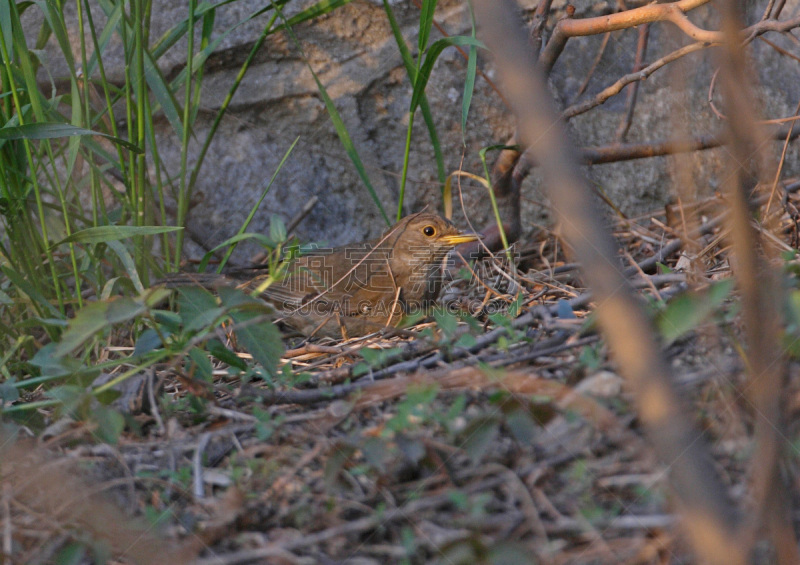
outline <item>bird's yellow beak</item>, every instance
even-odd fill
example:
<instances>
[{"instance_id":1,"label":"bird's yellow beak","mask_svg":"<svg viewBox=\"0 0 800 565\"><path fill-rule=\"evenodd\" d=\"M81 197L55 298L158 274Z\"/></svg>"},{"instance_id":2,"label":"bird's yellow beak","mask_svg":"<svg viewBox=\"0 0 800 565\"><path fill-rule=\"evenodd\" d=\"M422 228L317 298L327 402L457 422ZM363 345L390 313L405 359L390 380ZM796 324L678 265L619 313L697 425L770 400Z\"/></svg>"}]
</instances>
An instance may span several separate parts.
<instances>
[{"instance_id":1,"label":"bird's yellow beak","mask_svg":"<svg viewBox=\"0 0 800 565\"><path fill-rule=\"evenodd\" d=\"M449 235L441 236L440 241L448 245L454 246L478 240L483 238L483 234L471 233L459 233L461 234Z\"/></svg>"}]
</instances>

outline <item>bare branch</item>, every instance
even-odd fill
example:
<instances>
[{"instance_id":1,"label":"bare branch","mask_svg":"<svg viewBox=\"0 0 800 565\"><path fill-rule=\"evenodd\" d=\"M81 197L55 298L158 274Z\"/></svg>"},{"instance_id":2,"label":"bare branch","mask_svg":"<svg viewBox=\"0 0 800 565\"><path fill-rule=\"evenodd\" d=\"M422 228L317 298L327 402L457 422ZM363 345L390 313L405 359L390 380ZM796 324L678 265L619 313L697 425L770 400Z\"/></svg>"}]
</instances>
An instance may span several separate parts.
<instances>
[{"instance_id":1,"label":"bare branch","mask_svg":"<svg viewBox=\"0 0 800 565\"><path fill-rule=\"evenodd\" d=\"M567 120L575 116L588 111L595 107L601 105L610 98L621 92L624 87L633 82L647 79L651 75L656 71L668 64L684 56L708 47L708 43L698 42L683 47L655 61L646 67L636 72L630 73L620 78L613 84L605 88L591 99L569 107L562 112L562 117Z\"/></svg>"}]
</instances>

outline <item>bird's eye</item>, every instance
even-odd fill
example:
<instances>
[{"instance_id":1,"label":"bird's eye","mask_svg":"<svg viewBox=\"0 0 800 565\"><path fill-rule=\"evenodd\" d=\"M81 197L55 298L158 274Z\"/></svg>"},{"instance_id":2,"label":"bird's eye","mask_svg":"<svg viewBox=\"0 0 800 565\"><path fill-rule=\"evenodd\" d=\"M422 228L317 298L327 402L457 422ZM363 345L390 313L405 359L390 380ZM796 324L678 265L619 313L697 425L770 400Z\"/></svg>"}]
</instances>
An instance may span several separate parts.
<instances>
[{"instance_id":1,"label":"bird's eye","mask_svg":"<svg viewBox=\"0 0 800 565\"><path fill-rule=\"evenodd\" d=\"M422 231L425 236L430 237L434 236L436 234L436 230L433 226L427 225L429 226L424 227Z\"/></svg>"}]
</instances>

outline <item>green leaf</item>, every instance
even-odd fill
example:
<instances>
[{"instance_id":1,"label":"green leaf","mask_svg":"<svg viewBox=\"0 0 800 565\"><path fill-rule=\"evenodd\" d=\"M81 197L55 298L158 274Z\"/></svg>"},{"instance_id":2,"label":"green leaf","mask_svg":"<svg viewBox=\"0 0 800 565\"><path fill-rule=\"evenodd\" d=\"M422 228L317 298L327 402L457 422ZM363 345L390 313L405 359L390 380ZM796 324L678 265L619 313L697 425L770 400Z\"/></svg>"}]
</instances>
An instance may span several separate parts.
<instances>
[{"instance_id":1,"label":"green leaf","mask_svg":"<svg viewBox=\"0 0 800 565\"><path fill-rule=\"evenodd\" d=\"M210 383L213 381L213 368L206 352L194 346L189 352L189 357L196 370L194 376L205 382Z\"/></svg>"},{"instance_id":2,"label":"green leaf","mask_svg":"<svg viewBox=\"0 0 800 565\"><path fill-rule=\"evenodd\" d=\"M276 215L272 215L270 222L270 239L276 243L281 242L286 240L287 236L287 232L286 227L283 221L280 216Z\"/></svg>"},{"instance_id":3,"label":"green leaf","mask_svg":"<svg viewBox=\"0 0 800 565\"><path fill-rule=\"evenodd\" d=\"M59 9L56 2L50 1L34 0L35 4L39 7L47 22L49 28L55 37L59 45L59 52L66 62L70 76L74 78L75 72L75 64L73 58L73 53L66 30L64 26L64 17L59 13Z\"/></svg>"},{"instance_id":4,"label":"green leaf","mask_svg":"<svg viewBox=\"0 0 800 565\"><path fill-rule=\"evenodd\" d=\"M177 295L177 303L181 318L185 328L188 331L194 331L206 327L223 314L223 310L219 305L214 295L207 290L199 286L187 286L176 289Z\"/></svg>"},{"instance_id":5,"label":"green leaf","mask_svg":"<svg viewBox=\"0 0 800 565\"><path fill-rule=\"evenodd\" d=\"M74 542L67 545L55 555L55 565L78 565L87 562L87 547L82 543Z\"/></svg>"},{"instance_id":6,"label":"green leaf","mask_svg":"<svg viewBox=\"0 0 800 565\"><path fill-rule=\"evenodd\" d=\"M499 423L496 418L488 417L479 417L470 423L464 431L465 439L461 446L473 462L477 463L483 456L494 442L499 433Z\"/></svg>"},{"instance_id":7,"label":"green leaf","mask_svg":"<svg viewBox=\"0 0 800 565\"><path fill-rule=\"evenodd\" d=\"M515 439L522 445L530 445L535 438L538 427L535 421L524 405L520 404L505 415L505 422Z\"/></svg>"},{"instance_id":8,"label":"green leaf","mask_svg":"<svg viewBox=\"0 0 800 565\"><path fill-rule=\"evenodd\" d=\"M262 316L271 309L263 302L247 297L244 305L251 308L231 312L230 315L234 322L233 330L238 341L271 376L275 376L277 372L277 366L284 351L284 347L279 329L268 319L258 322L251 321ZM241 300L241 292L230 288L224 287L219 289L219 293L224 305L233 297L234 300Z\"/></svg>"},{"instance_id":9,"label":"green leaf","mask_svg":"<svg viewBox=\"0 0 800 565\"><path fill-rule=\"evenodd\" d=\"M600 353L598 346L588 345L583 348L580 353L578 359L581 366L585 367L591 371L597 371L603 362L603 358Z\"/></svg>"},{"instance_id":10,"label":"green leaf","mask_svg":"<svg viewBox=\"0 0 800 565\"><path fill-rule=\"evenodd\" d=\"M402 351L400 348L376 349L366 347L362 347L358 352L371 367L379 367L386 361Z\"/></svg>"},{"instance_id":11,"label":"green leaf","mask_svg":"<svg viewBox=\"0 0 800 565\"><path fill-rule=\"evenodd\" d=\"M204 271L216 251L230 245L232 246L241 241L249 239L254 239L263 246L270 249L273 247L273 243L271 239L263 234L255 233L240 233L224 241L215 247L209 250L203 257L198 267L198 271Z\"/></svg>"},{"instance_id":12,"label":"green leaf","mask_svg":"<svg viewBox=\"0 0 800 565\"><path fill-rule=\"evenodd\" d=\"M37 290L34 286L30 284L26 278L16 271L8 267L2 266L0 268L17 289L27 295L35 305L40 308L42 312L47 314L53 318L60 318L61 314L56 307L51 304L44 295Z\"/></svg>"},{"instance_id":13,"label":"green leaf","mask_svg":"<svg viewBox=\"0 0 800 565\"><path fill-rule=\"evenodd\" d=\"M711 313L719 307L730 293L733 287L733 279L728 279L712 284L706 291L696 292L688 292L675 297L657 317L657 325L666 344L670 344L680 337L692 330L705 320Z\"/></svg>"},{"instance_id":14,"label":"green leaf","mask_svg":"<svg viewBox=\"0 0 800 565\"><path fill-rule=\"evenodd\" d=\"M340 478L340 474L345 473L345 466L351 459L356 451L356 447L340 442L333 445L330 454L327 458L323 472L323 481L326 491L331 492L335 491L347 484Z\"/></svg>"},{"instance_id":15,"label":"green leaf","mask_svg":"<svg viewBox=\"0 0 800 565\"><path fill-rule=\"evenodd\" d=\"M151 328L146 328L139 336L135 344L132 356L135 357L149 352L161 346L162 342L158 332Z\"/></svg>"},{"instance_id":16,"label":"green leaf","mask_svg":"<svg viewBox=\"0 0 800 565\"><path fill-rule=\"evenodd\" d=\"M211 339L206 343L206 348L214 357L223 362L242 371L246 370L247 367L244 361L232 351L225 347L223 343L216 339Z\"/></svg>"},{"instance_id":17,"label":"green leaf","mask_svg":"<svg viewBox=\"0 0 800 565\"><path fill-rule=\"evenodd\" d=\"M94 135L104 137L117 144L127 149L136 153L143 153L142 149L136 145L120 138L100 132L86 129L63 123L40 122L40 123L25 124L18 126L5 126L0 129L0 140L33 139L31 140L61 138L65 137Z\"/></svg>"},{"instance_id":18,"label":"green leaf","mask_svg":"<svg viewBox=\"0 0 800 565\"><path fill-rule=\"evenodd\" d=\"M143 304L127 297L117 297L106 301L100 301L89 304L77 312L75 316L69 323L69 327L56 347L55 356L61 356L71 353L100 331L118 322L131 319L147 310Z\"/></svg>"},{"instance_id":19,"label":"green leaf","mask_svg":"<svg viewBox=\"0 0 800 565\"><path fill-rule=\"evenodd\" d=\"M140 279L133 259L127 249L120 241L114 240L109 240L105 242L108 247L114 251L122 263L135 289L140 293L144 292L144 287Z\"/></svg>"},{"instance_id":20,"label":"green leaf","mask_svg":"<svg viewBox=\"0 0 800 565\"><path fill-rule=\"evenodd\" d=\"M469 333L465 333L458 338L454 344L455 347L467 349L474 347L477 343L475 336Z\"/></svg>"},{"instance_id":21,"label":"green leaf","mask_svg":"<svg viewBox=\"0 0 800 565\"><path fill-rule=\"evenodd\" d=\"M167 310L154 310L152 313L154 319L161 326L162 332L166 329L169 334L179 333L182 322L182 319L178 313Z\"/></svg>"},{"instance_id":22,"label":"green leaf","mask_svg":"<svg viewBox=\"0 0 800 565\"><path fill-rule=\"evenodd\" d=\"M328 13L351 2L353 0L322 0L303 11L290 18L286 24L289 28L305 21L311 20Z\"/></svg>"},{"instance_id":23,"label":"green leaf","mask_svg":"<svg viewBox=\"0 0 800 565\"><path fill-rule=\"evenodd\" d=\"M181 121L178 109L179 106L176 99L160 69L155 62L148 49L144 49L144 67L145 79L151 90L154 96L174 130L178 139L182 139L184 125ZM156 108L152 109L155 113Z\"/></svg>"},{"instance_id":24,"label":"green leaf","mask_svg":"<svg viewBox=\"0 0 800 565\"><path fill-rule=\"evenodd\" d=\"M259 199L253 206L244 222L240 227L237 235L242 235L248 227L265 197L270 189L289 156L301 137L298 136L286 152L273 173L271 178L261 195ZM281 219L277 216L273 216L270 226L271 235L273 231L272 223L276 217L280 225L275 228L282 227L282 236L279 240L274 237L270 236L271 242L266 246L271 248L279 242L284 241L287 236L286 229ZM221 272L237 245L232 244L221 261L219 266L216 272ZM210 258L209 253L205 256Z\"/></svg>"},{"instance_id":25,"label":"green leaf","mask_svg":"<svg viewBox=\"0 0 800 565\"><path fill-rule=\"evenodd\" d=\"M435 308L433 311L433 315L437 325L444 335L447 340L451 340L454 336L458 325L458 319L445 308Z\"/></svg>"},{"instance_id":26,"label":"green leaf","mask_svg":"<svg viewBox=\"0 0 800 565\"><path fill-rule=\"evenodd\" d=\"M99 440L112 445L118 443L121 434L125 426L125 420L121 413L117 410L109 406L100 405L92 410L91 415L91 420L97 423L97 428L93 433Z\"/></svg>"},{"instance_id":27,"label":"green leaf","mask_svg":"<svg viewBox=\"0 0 800 565\"><path fill-rule=\"evenodd\" d=\"M54 354L57 344L55 343L49 343L43 347L36 353L31 361L32 364L39 367L41 375L45 377L54 378L69 375L80 369L81 365L77 359L70 357L56 357Z\"/></svg>"},{"instance_id":28,"label":"green leaf","mask_svg":"<svg viewBox=\"0 0 800 565\"><path fill-rule=\"evenodd\" d=\"M124 5L118 2L111 13L106 13L107 19L106 24L97 41L98 49L92 52L87 65L86 76L93 76L96 67L98 63L98 53L104 53L107 45L117 30L123 11Z\"/></svg>"},{"instance_id":29,"label":"green leaf","mask_svg":"<svg viewBox=\"0 0 800 565\"><path fill-rule=\"evenodd\" d=\"M254 300L249 294L237 288L230 287L226 287L219 293L222 306L228 311L245 306L263 307L265 313L272 312L272 307L263 302Z\"/></svg>"},{"instance_id":30,"label":"green leaf","mask_svg":"<svg viewBox=\"0 0 800 565\"><path fill-rule=\"evenodd\" d=\"M182 230L182 227L172 226L99 226L85 229L74 233L68 237L52 245L53 248L66 243L89 243L94 244L120 240L136 236L141 236L154 235Z\"/></svg>"},{"instance_id":31,"label":"green leaf","mask_svg":"<svg viewBox=\"0 0 800 565\"><path fill-rule=\"evenodd\" d=\"M420 56L427 47L434 18L435 9L437 4L437 0L423 0L420 12L419 34L418 39L418 45Z\"/></svg>"},{"instance_id":32,"label":"green leaf","mask_svg":"<svg viewBox=\"0 0 800 565\"><path fill-rule=\"evenodd\" d=\"M61 385L48 390L45 395L60 402L64 411L80 421L87 415L87 410L92 398L90 395L86 394L86 388L76 385Z\"/></svg>"},{"instance_id":33,"label":"green leaf","mask_svg":"<svg viewBox=\"0 0 800 565\"><path fill-rule=\"evenodd\" d=\"M172 291L163 292L163 289L157 289L152 292L135 298L123 297L117 297L107 300L90 303L76 313L75 317L69 322L69 327L64 333L61 340L56 346L54 353L54 357L60 357L73 352L100 331L115 324L130 320L144 313L152 303L162 300Z\"/></svg>"},{"instance_id":34,"label":"green leaf","mask_svg":"<svg viewBox=\"0 0 800 565\"><path fill-rule=\"evenodd\" d=\"M2 382L0 382L0 407L6 404L9 404L16 401L20 398L18 388L13 385L16 381L15 377Z\"/></svg>"},{"instance_id":35,"label":"green leaf","mask_svg":"<svg viewBox=\"0 0 800 565\"><path fill-rule=\"evenodd\" d=\"M12 20L10 9L10 4L12 0L2 0L0 3L0 27L2 31L2 35L5 41L5 50L10 56L13 52L13 41L11 24Z\"/></svg>"}]
</instances>

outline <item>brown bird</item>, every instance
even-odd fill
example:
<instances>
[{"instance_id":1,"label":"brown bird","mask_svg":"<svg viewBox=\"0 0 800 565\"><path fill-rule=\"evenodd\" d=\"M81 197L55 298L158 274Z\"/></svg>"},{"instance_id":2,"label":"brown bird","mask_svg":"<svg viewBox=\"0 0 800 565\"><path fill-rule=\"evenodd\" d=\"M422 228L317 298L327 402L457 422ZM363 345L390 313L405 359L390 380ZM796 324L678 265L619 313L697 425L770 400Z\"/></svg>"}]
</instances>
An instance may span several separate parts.
<instances>
[{"instance_id":1,"label":"brown bird","mask_svg":"<svg viewBox=\"0 0 800 565\"><path fill-rule=\"evenodd\" d=\"M298 258L288 266L287 275L262 289L260 296L278 308L285 322L307 336L348 337L363 335L397 323L403 315L424 312L438 297L442 284L442 264L447 253L459 244L481 239L479 234L461 232L453 223L435 214L417 213L407 217L391 227L375 240L328 249L316 249L311 253ZM201 274L177 273L162 281L171 287L197 283L210 289L219 286L237 286L251 292L267 284L269 275L252 268L244 268L221 274Z\"/></svg>"}]
</instances>

